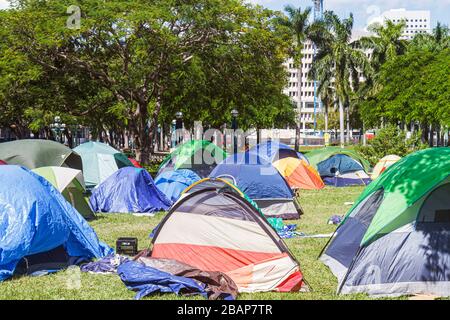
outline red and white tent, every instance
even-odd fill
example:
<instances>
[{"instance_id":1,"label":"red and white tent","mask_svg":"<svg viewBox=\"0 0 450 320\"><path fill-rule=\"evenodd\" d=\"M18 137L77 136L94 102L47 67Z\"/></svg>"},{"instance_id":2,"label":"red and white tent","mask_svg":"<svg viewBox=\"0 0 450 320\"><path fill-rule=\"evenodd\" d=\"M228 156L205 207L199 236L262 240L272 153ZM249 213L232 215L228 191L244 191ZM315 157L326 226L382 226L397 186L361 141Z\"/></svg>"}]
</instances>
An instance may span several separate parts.
<instances>
[{"instance_id":1,"label":"red and white tent","mask_svg":"<svg viewBox=\"0 0 450 320\"><path fill-rule=\"evenodd\" d=\"M231 191L212 188L208 188L193 193L180 200L171 210L162 222L154 236L153 243L152 257L174 259L206 271L220 271L225 273L233 279L241 292L276 291L282 292L297 291L307 288L304 281L299 265L282 240L262 215L246 200L238 194Z\"/></svg>"}]
</instances>

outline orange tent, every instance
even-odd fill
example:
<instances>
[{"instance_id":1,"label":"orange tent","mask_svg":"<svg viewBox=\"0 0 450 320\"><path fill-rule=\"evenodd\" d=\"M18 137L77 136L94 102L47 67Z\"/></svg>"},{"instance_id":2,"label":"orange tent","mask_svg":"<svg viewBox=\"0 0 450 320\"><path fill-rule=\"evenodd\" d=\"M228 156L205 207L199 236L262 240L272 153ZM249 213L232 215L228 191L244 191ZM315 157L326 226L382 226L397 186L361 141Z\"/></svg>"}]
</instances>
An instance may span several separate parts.
<instances>
[{"instance_id":1,"label":"orange tent","mask_svg":"<svg viewBox=\"0 0 450 320\"><path fill-rule=\"evenodd\" d=\"M324 188L324 183L321 178L318 172L310 165L306 161L291 157L281 159L273 163L273 165L280 173L286 180L291 188L295 189L296 188L310 190L318 190Z\"/></svg>"}]
</instances>

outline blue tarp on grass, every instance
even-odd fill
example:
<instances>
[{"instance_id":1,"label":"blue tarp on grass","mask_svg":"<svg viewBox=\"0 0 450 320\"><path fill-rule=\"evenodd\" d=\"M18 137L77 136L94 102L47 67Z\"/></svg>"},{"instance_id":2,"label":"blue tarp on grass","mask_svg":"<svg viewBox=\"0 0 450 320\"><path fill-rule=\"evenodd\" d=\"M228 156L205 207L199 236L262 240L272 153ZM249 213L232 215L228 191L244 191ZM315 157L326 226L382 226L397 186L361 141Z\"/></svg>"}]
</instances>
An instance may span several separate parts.
<instances>
[{"instance_id":1,"label":"blue tarp on grass","mask_svg":"<svg viewBox=\"0 0 450 320\"><path fill-rule=\"evenodd\" d=\"M126 167L119 170L102 183L93 189L90 199L91 208L96 212L111 213L151 213L168 210L172 204L170 200L157 188L151 176L145 169Z\"/></svg>"},{"instance_id":2,"label":"blue tarp on grass","mask_svg":"<svg viewBox=\"0 0 450 320\"><path fill-rule=\"evenodd\" d=\"M121 279L129 290L136 291L137 293L135 297L137 300L154 293L174 293L178 295L181 294L199 294L206 298L208 298L205 285L185 277L175 276L169 273L161 271L157 269L143 265L137 262L131 261L120 265L117 271Z\"/></svg>"},{"instance_id":3,"label":"blue tarp on grass","mask_svg":"<svg viewBox=\"0 0 450 320\"><path fill-rule=\"evenodd\" d=\"M53 261L44 261L54 255L46 252L56 252L61 247L67 259L72 261L89 260L106 256L114 251L99 240L95 232L84 219L46 179L22 167L10 165L0 167L0 281L10 278L14 273L19 262L25 257L33 256L40 263L49 264Z\"/></svg>"},{"instance_id":4,"label":"blue tarp on grass","mask_svg":"<svg viewBox=\"0 0 450 320\"><path fill-rule=\"evenodd\" d=\"M196 173L190 170L184 169L172 171L165 171L159 174L155 179L155 183L161 192L165 194L167 198L174 202L178 200L184 190L191 185L201 179Z\"/></svg>"}]
</instances>

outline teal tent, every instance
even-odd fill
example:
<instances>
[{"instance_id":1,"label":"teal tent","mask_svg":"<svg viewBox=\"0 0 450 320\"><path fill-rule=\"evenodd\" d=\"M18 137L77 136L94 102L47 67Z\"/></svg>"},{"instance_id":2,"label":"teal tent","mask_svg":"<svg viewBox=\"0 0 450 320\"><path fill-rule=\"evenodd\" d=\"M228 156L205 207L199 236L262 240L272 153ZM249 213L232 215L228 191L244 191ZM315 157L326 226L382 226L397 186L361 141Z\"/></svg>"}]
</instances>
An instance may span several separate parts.
<instances>
[{"instance_id":1,"label":"teal tent","mask_svg":"<svg viewBox=\"0 0 450 320\"><path fill-rule=\"evenodd\" d=\"M86 186L89 190L104 181L119 169L125 167L134 167L126 155L106 144L99 142L88 142L82 144L74 149L81 157L83 165L83 172Z\"/></svg>"}]
</instances>

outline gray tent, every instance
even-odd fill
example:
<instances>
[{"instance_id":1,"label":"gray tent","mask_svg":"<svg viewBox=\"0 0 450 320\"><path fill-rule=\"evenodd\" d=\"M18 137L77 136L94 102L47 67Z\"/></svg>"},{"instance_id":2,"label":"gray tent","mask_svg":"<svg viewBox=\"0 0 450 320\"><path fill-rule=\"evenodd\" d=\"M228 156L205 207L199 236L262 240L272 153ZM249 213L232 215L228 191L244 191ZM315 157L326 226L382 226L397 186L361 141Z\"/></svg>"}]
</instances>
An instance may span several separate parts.
<instances>
[{"instance_id":1,"label":"gray tent","mask_svg":"<svg viewBox=\"0 0 450 320\"><path fill-rule=\"evenodd\" d=\"M68 167L79 170L82 170L82 161L80 156L71 149L57 142L47 140L29 139L24 140L18 140L10 142L0 143L0 159L5 161L9 164L14 165L20 165L30 169L52 166L61 167Z\"/></svg>"}]
</instances>

